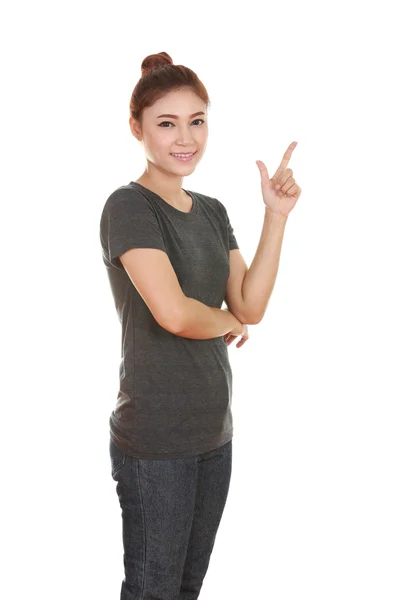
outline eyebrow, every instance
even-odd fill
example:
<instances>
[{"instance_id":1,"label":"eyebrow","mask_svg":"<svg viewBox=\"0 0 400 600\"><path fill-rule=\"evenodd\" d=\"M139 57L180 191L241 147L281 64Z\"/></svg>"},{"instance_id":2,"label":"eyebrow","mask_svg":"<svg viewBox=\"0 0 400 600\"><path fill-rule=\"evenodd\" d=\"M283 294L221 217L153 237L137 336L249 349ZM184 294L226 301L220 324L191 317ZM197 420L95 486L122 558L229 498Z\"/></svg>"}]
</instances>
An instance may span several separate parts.
<instances>
[{"instance_id":1,"label":"eyebrow","mask_svg":"<svg viewBox=\"0 0 400 600\"><path fill-rule=\"evenodd\" d=\"M177 119L180 118L176 115L170 114L162 114L155 118L166 117ZM198 115L205 115L205 114L202 110L191 115L190 116L189 118L192 118Z\"/></svg>"}]
</instances>

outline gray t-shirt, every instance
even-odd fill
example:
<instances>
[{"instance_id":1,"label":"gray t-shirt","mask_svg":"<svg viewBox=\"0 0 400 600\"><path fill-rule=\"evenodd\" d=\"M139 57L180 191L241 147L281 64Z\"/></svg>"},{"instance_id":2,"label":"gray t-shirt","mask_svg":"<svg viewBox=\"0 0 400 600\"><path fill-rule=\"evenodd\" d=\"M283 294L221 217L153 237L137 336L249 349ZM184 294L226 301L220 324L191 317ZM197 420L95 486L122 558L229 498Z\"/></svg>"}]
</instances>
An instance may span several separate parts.
<instances>
[{"instance_id":1,"label":"gray t-shirt","mask_svg":"<svg viewBox=\"0 0 400 600\"><path fill-rule=\"evenodd\" d=\"M169 459L193 456L219 447L233 439L233 429L231 409L232 375L225 336L209 339L189 339L171 333L159 325L133 284L118 257L130 248L157 248L167 253L184 294L209 306L221 309L225 296L229 271L229 250L239 248L225 208L220 201L200 193L187 190L193 201L192 212L184 212L175 208L154 192L135 182L117 188L108 198L101 214L100 233L103 261L106 267L114 301L122 329L119 375L120 383L116 404L109 421L110 434L116 444L130 455L138 458Z\"/></svg>"}]
</instances>

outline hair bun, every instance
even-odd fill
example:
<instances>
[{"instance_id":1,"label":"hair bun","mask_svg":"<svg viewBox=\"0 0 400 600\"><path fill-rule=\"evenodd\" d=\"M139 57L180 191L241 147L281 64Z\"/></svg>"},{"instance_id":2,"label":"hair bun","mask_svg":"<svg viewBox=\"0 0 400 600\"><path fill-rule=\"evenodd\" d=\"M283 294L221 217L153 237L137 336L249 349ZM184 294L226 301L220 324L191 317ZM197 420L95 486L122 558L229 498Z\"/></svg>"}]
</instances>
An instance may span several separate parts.
<instances>
[{"instance_id":1,"label":"hair bun","mask_svg":"<svg viewBox=\"0 0 400 600\"><path fill-rule=\"evenodd\" d=\"M142 77L143 77L153 70L160 67L173 64L172 58L165 52L160 52L158 53L149 55L143 60L141 65Z\"/></svg>"}]
</instances>

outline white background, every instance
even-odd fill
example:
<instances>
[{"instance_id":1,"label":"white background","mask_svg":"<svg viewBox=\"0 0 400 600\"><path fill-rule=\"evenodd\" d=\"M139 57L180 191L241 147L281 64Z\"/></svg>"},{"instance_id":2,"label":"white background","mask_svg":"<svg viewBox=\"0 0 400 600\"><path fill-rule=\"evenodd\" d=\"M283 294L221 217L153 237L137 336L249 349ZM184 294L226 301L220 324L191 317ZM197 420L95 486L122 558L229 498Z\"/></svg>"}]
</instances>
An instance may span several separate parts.
<instances>
[{"instance_id":1,"label":"white background","mask_svg":"<svg viewBox=\"0 0 400 600\"><path fill-rule=\"evenodd\" d=\"M233 469L229 496L200 598L204 600L396 600L400 599L399 374L399 163L398 22L394 17L395 3L323 2L171 4L151 2L146 9L136 2L20 2L1 10L2 81L1 109L2 353L2 492L1 496L2 596L8 600L37 597L43 600L118 599L123 574L121 516L108 456L108 419L117 398L120 328L101 256L98 218L112 190L140 176L145 166L144 152L129 130L129 101L145 55L166 50L175 62L194 69L211 96L208 149L194 173L183 181L183 187L219 198L227 208L242 254L250 267L259 240L264 212L257 159L263 160L272 175L291 141L298 141L289 165L303 192L287 222L276 284L263 322L249 327L250 339L242 348L228 347L234 378L233 411L234 420Z\"/></svg>"}]
</instances>

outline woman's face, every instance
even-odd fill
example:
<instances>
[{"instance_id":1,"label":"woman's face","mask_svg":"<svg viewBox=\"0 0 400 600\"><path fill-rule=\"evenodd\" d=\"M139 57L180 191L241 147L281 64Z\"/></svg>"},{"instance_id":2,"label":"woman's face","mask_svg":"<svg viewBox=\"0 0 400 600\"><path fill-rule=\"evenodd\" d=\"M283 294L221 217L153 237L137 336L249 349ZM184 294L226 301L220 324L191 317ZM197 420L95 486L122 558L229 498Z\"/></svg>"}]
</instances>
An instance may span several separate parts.
<instances>
[{"instance_id":1,"label":"woman's face","mask_svg":"<svg viewBox=\"0 0 400 600\"><path fill-rule=\"evenodd\" d=\"M183 177L192 173L203 154L206 148L208 133L207 108L203 101L190 89L171 91L164 97L159 100L152 106L143 110L142 130L138 123L131 118L130 123L132 132L143 145L147 160L153 163L159 168L173 174ZM192 153L196 153L188 160L180 160L171 154L179 153Z\"/></svg>"}]
</instances>

